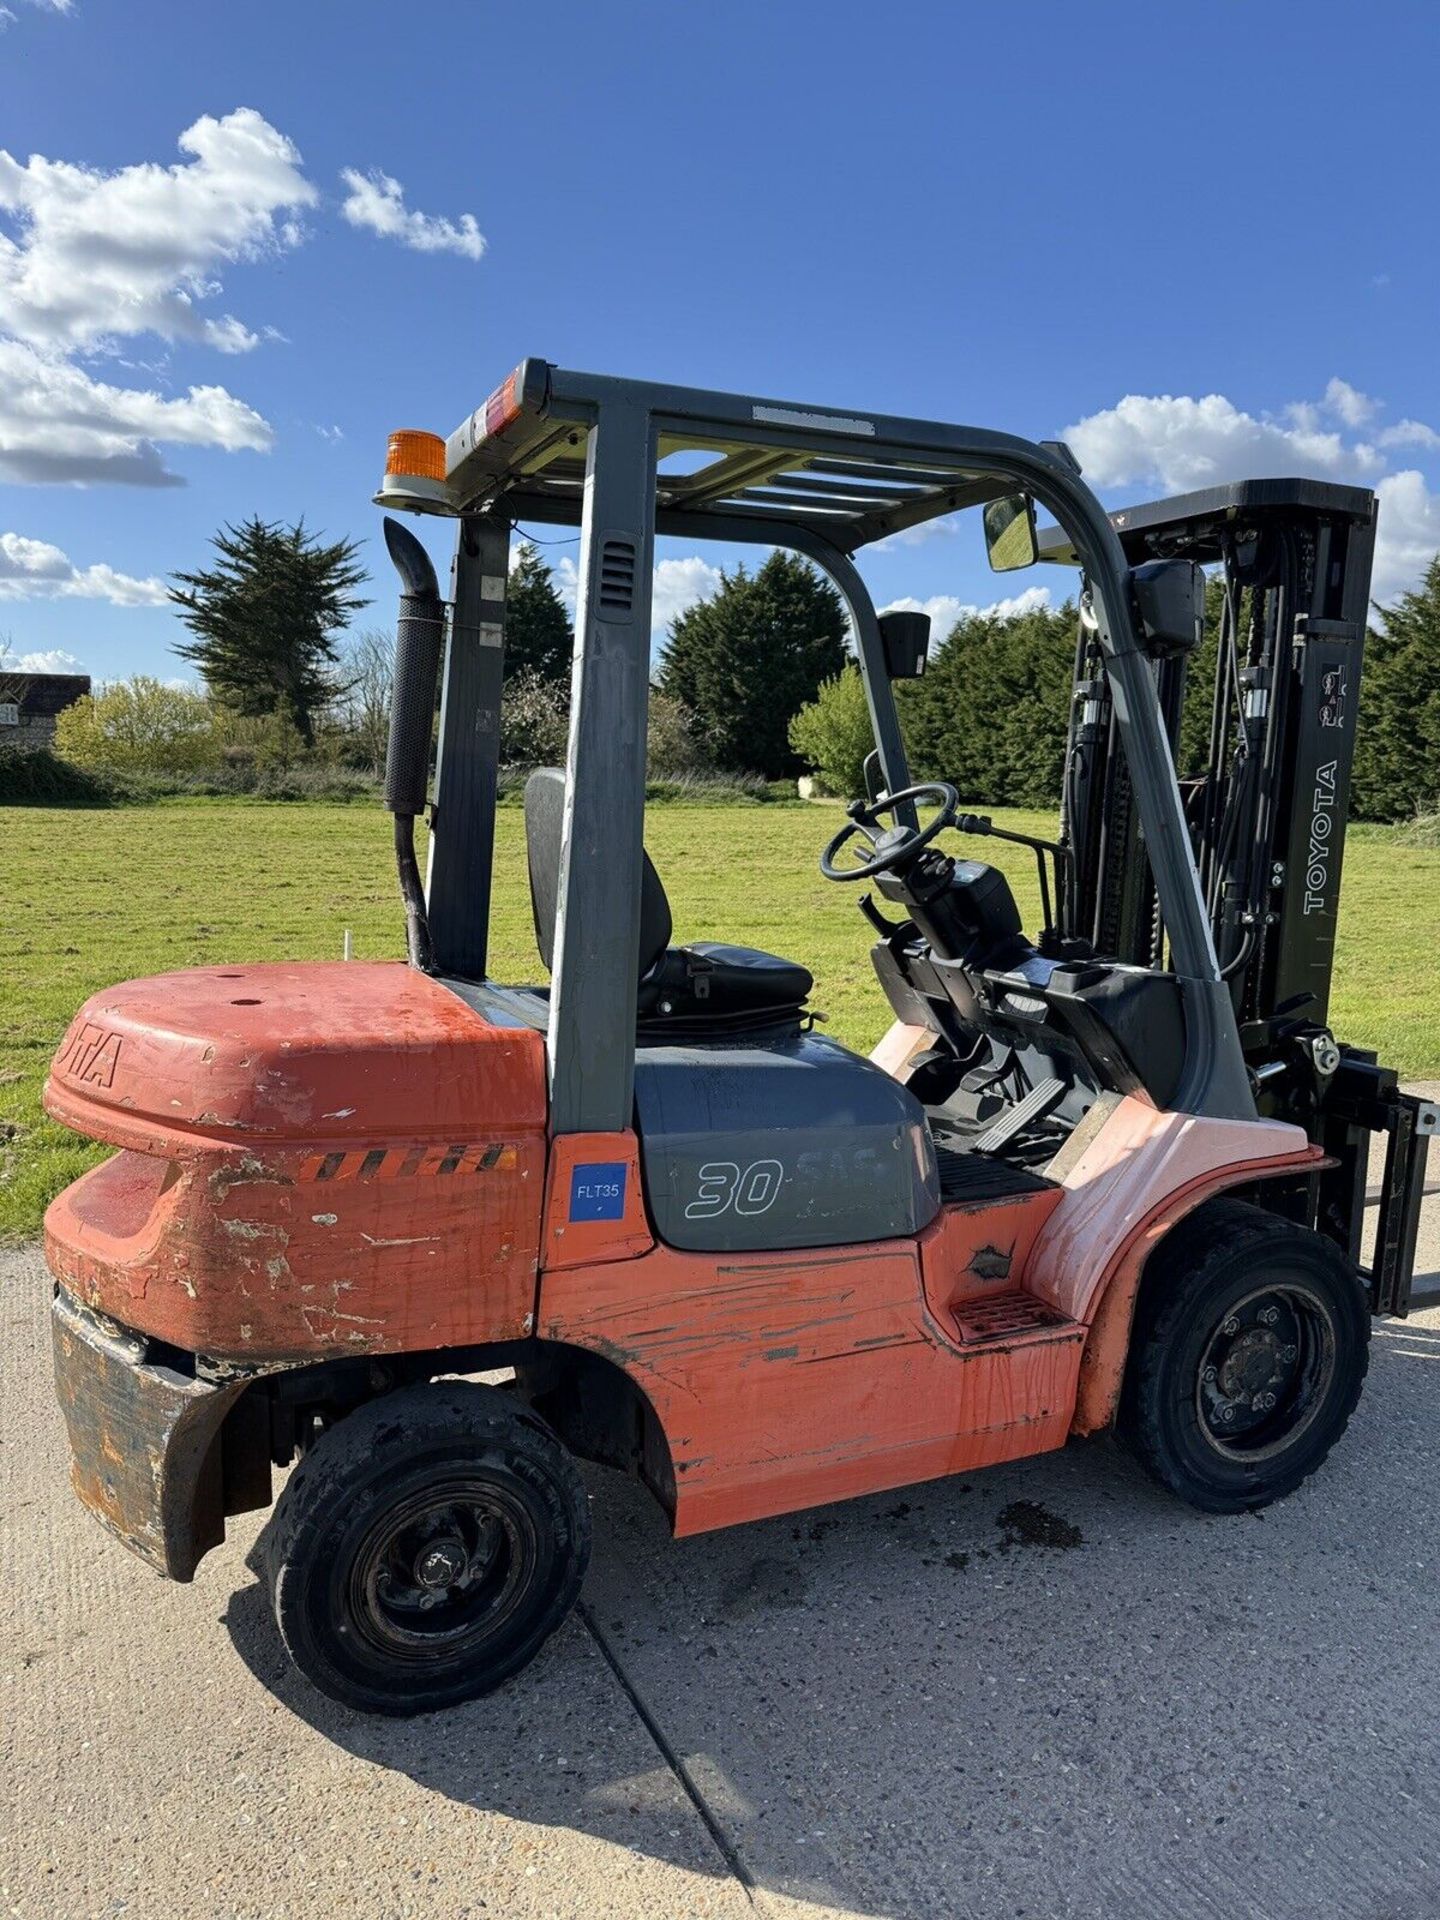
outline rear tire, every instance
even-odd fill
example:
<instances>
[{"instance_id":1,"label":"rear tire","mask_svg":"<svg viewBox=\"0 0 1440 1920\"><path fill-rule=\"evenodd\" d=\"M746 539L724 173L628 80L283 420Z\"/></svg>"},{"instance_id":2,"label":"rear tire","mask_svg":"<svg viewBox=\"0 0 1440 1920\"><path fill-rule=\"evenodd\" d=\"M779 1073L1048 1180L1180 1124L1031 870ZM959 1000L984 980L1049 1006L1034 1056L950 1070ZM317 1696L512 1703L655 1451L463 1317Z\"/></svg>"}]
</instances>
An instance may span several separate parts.
<instances>
[{"instance_id":1,"label":"rear tire","mask_svg":"<svg viewBox=\"0 0 1440 1920\"><path fill-rule=\"evenodd\" d=\"M1154 1478L1187 1503L1204 1511L1228 1513L1260 1508L1292 1492L1324 1459L1344 1431L1360 1393L1368 1362L1369 1308L1358 1274L1333 1243L1244 1203L1221 1199L1202 1206L1173 1230L1147 1263L1135 1319L1118 1421L1119 1434Z\"/></svg>"},{"instance_id":2,"label":"rear tire","mask_svg":"<svg viewBox=\"0 0 1440 1920\"><path fill-rule=\"evenodd\" d=\"M390 1393L347 1416L312 1445L286 1484L267 1533L266 1557L274 1616L287 1651L298 1670L326 1696L362 1712L404 1716L441 1709L489 1692L523 1668L571 1611L591 1550L588 1497L572 1459L540 1418L493 1388L449 1381Z\"/></svg>"}]
</instances>

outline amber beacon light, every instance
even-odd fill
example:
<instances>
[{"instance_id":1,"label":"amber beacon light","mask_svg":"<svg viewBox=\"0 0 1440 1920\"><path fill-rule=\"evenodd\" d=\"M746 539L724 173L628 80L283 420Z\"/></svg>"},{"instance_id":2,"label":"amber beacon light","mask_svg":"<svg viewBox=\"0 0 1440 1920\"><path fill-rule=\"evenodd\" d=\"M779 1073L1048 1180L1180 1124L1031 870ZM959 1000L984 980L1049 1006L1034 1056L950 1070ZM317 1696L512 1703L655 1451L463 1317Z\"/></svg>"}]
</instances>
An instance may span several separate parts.
<instances>
[{"instance_id":1,"label":"amber beacon light","mask_svg":"<svg viewBox=\"0 0 1440 1920\"><path fill-rule=\"evenodd\" d=\"M447 513L452 510L446 483L446 445L442 436L422 430L398 430L389 435L384 477L375 499L379 505L417 512Z\"/></svg>"}]
</instances>

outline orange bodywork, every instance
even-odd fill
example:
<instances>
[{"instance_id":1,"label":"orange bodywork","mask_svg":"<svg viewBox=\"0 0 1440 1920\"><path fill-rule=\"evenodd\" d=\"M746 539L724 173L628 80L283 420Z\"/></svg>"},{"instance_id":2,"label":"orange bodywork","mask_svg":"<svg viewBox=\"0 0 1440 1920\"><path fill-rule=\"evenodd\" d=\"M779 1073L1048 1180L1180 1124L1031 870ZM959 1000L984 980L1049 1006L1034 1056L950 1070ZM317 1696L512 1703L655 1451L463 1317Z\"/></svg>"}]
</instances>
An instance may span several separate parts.
<instances>
[{"instance_id":1,"label":"orange bodywork","mask_svg":"<svg viewBox=\"0 0 1440 1920\"><path fill-rule=\"evenodd\" d=\"M527 1026L493 1024L448 989L402 965L336 964L209 969L128 983L93 997L70 1027L53 1067L45 1104L56 1120L121 1150L55 1200L45 1222L48 1261L66 1292L113 1320L190 1352L258 1363L481 1346L533 1336L598 1355L628 1375L648 1403L670 1455L676 1532L685 1534L1043 1452L1112 1418L1141 1266L1158 1236L1210 1192L1269 1173L1311 1171L1322 1159L1296 1127L1161 1113L1139 1098L1102 1102L1081 1125L1046 1188L944 1208L918 1237L820 1250L725 1255L681 1252L656 1242L646 1211L640 1148L633 1132L548 1138L544 1040ZM902 1080L926 1033L897 1026L876 1057Z\"/></svg>"},{"instance_id":2,"label":"orange bodywork","mask_svg":"<svg viewBox=\"0 0 1440 1920\"><path fill-rule=\"evenodd\" d=\"M674 1530L684 1535L1059 1447L1068 1429L1083 1336L1080 1327L1024 1324L968 1348L952 1341L928 1309L918 1247L910 1241L831 1250L721 1258L658 1247L641 1259L546 1275L541 1288L541 1331L546 1337L593 1349L621 1367L643 1388L667 1438L675 1480Z\"/></svg>"},{"instance_id":3,"label":"orange bodywork","mask_svg":"<svg viewBox=\"0 0 1440 1920\"><path fill-rule=\"evenodd\" d=\"M518 1337L531 1331L546 1158L544 1041L530 1029L493 1027L444 988L404 965L349 963L206 969L122 984L92 998L71 1025L51 1072L45 1104L53 1119L123 1150L61 1194L46 1213L46 1258L66 1291L115 1320L192 1352L250 1360L404 1351Z\"/></svg>"},{"instance_id":4,"label":"orange bodywork","mask_svg":"<svg viewBox=\"0 0 1440 1920\"><path fill-rule=\"evenodd\" d=\"M669 1444L675 1484L674 1531L687 1534L1058 1449L1073 1431L1094 1316L1117 1277L1124 1316L1107 1322L1104 1364L1095 1367L1086 1407L1107 1425L1120 1378L1109 1369L1118 1337L1121 1368L1140 1265L1159 1233L1209 1193L1269 1173L1312 1170L1323 1158L1296 1127L1162 1114L1136 1098L1097 1114L1089 1142L1058 1187L981 1204L946 1207L918 1240L809 1252L724 1257L683 1253L658 1245L649 1254L543 1275L538 1329L544 1337L593 1350L618 1365L643 1388Z\"/></svg>"}]
</instances>

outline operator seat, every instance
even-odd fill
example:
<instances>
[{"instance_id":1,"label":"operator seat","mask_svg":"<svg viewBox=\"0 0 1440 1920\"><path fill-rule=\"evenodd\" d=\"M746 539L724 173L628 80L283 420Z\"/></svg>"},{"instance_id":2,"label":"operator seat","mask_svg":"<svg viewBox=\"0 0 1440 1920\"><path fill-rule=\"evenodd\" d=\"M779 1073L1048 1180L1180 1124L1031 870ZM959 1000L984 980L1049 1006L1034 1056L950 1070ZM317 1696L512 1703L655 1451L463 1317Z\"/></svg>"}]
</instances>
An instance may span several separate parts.
<instances>
[{"instance_id":1,"label":"operator seat","mask_svg":"<svg viewBox=\"0 0 1440 1920\"><path fill-rule=\"evenodd\" d=\"M760 950L724 943L700 941L683 948L671 947L672 917L666 891L647 853L642 852L641 915L637 1015L642 1038L710 1037L798 1023L814 980L807 968ZM537 769L526 782L524 801L529 880L537 945L546 968L553 973L566 776L559 768Z\"/></svg>"}]
</instances>

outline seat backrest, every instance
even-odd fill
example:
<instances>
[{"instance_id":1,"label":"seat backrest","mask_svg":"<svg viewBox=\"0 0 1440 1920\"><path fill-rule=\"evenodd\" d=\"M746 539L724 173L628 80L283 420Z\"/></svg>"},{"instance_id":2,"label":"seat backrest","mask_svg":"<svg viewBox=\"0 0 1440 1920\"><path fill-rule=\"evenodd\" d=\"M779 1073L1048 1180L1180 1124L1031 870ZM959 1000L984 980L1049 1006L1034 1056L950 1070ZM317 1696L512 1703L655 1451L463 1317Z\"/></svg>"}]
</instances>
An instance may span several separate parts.
<instances>
[{"instance_id":1,"label":"seat backrest","mask_svg":"<svg viewBox=\"0 0 1440 1920\"><path fill-rule=\"evenodd\" d=\"M545 768L534 771L525 785L524 802L528 865L533 918L538 948L546 969L553 972L566 777L561 769ZM670 944L673 921L665 889L647 853L642 853L641 920L638 979L643 979Z\"/></svg>"}]
</instances>

